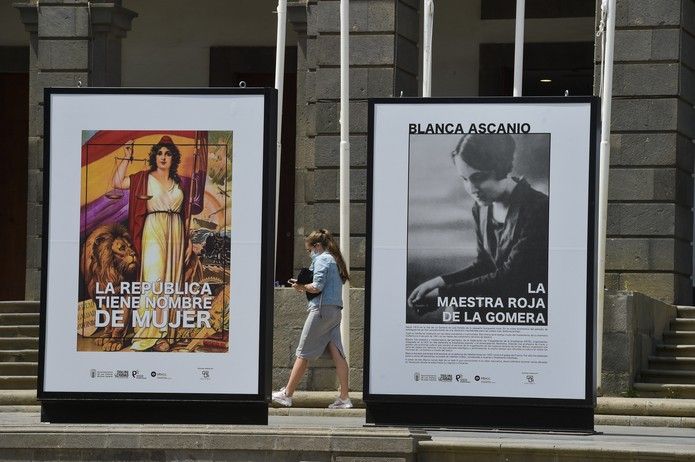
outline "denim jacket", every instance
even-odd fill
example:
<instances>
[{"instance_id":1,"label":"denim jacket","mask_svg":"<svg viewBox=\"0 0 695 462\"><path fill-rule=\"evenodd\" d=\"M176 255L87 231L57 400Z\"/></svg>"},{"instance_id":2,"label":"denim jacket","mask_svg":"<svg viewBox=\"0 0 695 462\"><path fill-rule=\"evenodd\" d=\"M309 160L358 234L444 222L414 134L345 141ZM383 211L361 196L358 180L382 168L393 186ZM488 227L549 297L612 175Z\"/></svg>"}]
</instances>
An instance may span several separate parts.
<instances>
[{"instance_id":1,"label":"denim jacket","mask_svg":"<svg viewBox=\"0 0 695 462\"><path fill-rule=\"evenodd\" d=\"M336 305L342 307L342 282L336 261L332 255L325 250L323 253L312 256L312 263L310 268L313 272L313 285L322 293L308 302L308 309L316 308L322 305Z\"/></svg>"}]
</instances>

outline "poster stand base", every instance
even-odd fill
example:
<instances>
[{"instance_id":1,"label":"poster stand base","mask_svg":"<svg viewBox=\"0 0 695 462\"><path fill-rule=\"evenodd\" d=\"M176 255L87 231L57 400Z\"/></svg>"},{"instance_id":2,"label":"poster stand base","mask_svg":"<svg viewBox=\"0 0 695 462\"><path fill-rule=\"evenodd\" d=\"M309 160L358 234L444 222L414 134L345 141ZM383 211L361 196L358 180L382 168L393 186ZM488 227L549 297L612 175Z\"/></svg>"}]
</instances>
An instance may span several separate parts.
<instances>
[{"instance_id":1,"label":"poster stand base","mask_svg":"<svg viewBox=\"0 0 695 462\"><path fill-rule=\"evenodd\" d=\"M401 403L366 402L366 423L378 425L401 425L427 427L446 427L551 431L562 431L588 433L594 433L594 406L575 407L516 405L485 405L400 402Z\"/></svg>"},{"instance_id":2,"label":"poster stand base","mask_svg":"<svg viewBox=\"0 0 695 462\"><path fill-rule=\"evenodd\" d=\"M41 402L41 421L55 423L114 423L163 424L231 424L268 425L268 404L264 401L237 402L169 401L122 401L52 400Z\"/></svg>"}]
</instances>

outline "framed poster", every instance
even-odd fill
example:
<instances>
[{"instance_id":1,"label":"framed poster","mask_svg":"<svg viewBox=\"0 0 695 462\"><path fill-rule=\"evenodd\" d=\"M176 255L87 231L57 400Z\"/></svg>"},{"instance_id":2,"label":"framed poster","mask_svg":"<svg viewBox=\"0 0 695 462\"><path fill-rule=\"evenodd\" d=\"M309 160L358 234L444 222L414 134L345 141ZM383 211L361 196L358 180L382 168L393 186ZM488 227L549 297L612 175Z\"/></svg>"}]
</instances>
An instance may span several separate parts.
<instances>
[{"instance_id":1,"label":"framed poster","mask_svg":"<svg viewBox=\"0 0 695 462\"><path fill-rule=\"evenodd\" d=\"M554 98L432 99L377 99L370 102L365 358L365 397L368 421L376 423L593 430L594 394L594 289L596 189L597 98Z\"/></svg>"},{"instance_id":2,"label":"framed poster","mask_svg":"<svg viewBox=\"0 0 695 462\"><path fill-rule=\"evenodd\" d=\"M38 393L46 420L233 422L266 422L272 363L273 257L276 92L271 89L46 89L45 94L44 211L41 336ZM181 412L181 402L195 402L189 413ZM226 412L235 407L246 412Z\"/></svg>"}]
</instances>

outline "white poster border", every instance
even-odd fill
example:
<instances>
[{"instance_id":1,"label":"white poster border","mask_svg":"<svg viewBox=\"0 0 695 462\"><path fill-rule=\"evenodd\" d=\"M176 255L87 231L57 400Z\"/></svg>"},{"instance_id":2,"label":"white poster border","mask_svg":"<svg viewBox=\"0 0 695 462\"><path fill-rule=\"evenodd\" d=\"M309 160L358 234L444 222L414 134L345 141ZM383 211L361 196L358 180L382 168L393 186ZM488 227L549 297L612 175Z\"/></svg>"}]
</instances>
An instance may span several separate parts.
<instances>
[{"instance_id":1,"label":"white poster border","mask_svg":"<svg viewBox=\"0 0 695 462\"><path fill-rule=\"evenodd\" d=\"M596 98L525 98L379 99L370 101L370 115L367 268L365 322L368 327L365 333L365 400L429 400L469 402L541 400L547 402L589 402L593 401L594 263L595 210ZM420 134L430 124L438 124L446 130L455 130L460 123L468 134L470 125L480 123L531 123L531 133L551 133L548 285L549 339L550 358L549 367L530 378L520 370L513 379L503 373L508 364L490 368L486 365L445 366L429 363L405 364L405 317L407 260L409 127L415 123ZM441 329L471 330L476 327L444 324Z\"/></svg>"},{"instance_id":2,"label":"white poster border","mask_svg":"<svg viewBox=\"0 0 695 462\"><path fill-rule=\"evenodd\" d=\"M272 188L274 184L267 166L274 165L272 107L274 91L270 89L83 89L46 89L46 134L44 160L44 239L42 285L42 308L39 374L39 399L53 399L79 397L118 399L173 397L212 399L264 398L267 393L270 372L266 363L271 349L272 297L272 254L268 252L268 236L272 236ZM128 352L78 352L75 348L76 309L77 293L79 250L81 143L82 130L217 130L233 132L231 267L244 269L231 272L229 347L226 353ZM140 379L91 379L94 369L135 371Z\"/></svg>"}]
</instances>

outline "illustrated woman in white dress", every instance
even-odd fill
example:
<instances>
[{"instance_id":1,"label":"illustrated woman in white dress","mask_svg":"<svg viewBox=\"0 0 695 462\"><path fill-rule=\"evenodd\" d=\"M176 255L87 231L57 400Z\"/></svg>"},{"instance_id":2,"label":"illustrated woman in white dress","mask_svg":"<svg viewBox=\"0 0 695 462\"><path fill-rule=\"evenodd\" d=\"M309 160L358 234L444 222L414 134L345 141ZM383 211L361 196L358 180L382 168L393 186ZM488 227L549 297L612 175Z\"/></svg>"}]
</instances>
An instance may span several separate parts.
<instances>
[{"instance_id":1,"label":"illustrated woman in white dress","mask_svg":"<svg viewBox=\"0 0 695 462\"><path fill-rule=\"evenodd\" d=\"M169 282L178 285L183 282L186 235L184 223L188 212L187 207L190 178L181 177L176 173L181 160L181 154L169 136L163 136L157 144L153 145L149 155L149 169L125 177L128 163L133 160L133 143L127 143L125 147L126 157L119 165L114 176L114 185L117 189L129 189L129 229L134 246L140 258L140 281L154 283ZM132 349L140 351L148 350L167 351L171 346L171 335L167 335L167 311L159 307L147 306L148 297L154 305L164 296L157 290L157 295L151 291L142 294L138 314L140 319L151 319L148 325L139 326L135 324Z\"/></svg>"}]
</instances>

